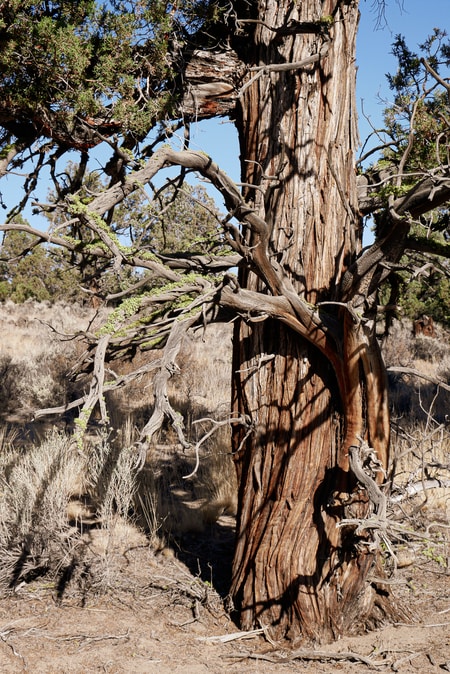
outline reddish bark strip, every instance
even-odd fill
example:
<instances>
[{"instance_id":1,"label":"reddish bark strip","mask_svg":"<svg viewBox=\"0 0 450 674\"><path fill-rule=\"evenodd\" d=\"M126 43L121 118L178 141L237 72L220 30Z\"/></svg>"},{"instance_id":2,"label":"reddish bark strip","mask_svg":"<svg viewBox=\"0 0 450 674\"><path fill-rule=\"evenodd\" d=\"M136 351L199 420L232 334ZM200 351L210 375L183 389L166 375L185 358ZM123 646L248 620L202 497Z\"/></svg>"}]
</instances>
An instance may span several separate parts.
<instances>
[{"instance_id":1,"label":"reddish bark strip","mask_svg":"<svg viewBox=\"0 0 450 674\"><path fill-rule=\"evenodd\" d=\"M348 466L348 448L366 434L379 436L376 424L366 430L364 399L374 408L384 437L386 433L378 380L381 371L376 352L353 310L343 307L332 330L335 353L327 359L318 341L320 330L310 323L306 340L293 330L271 320L261 323L241 322L236 331L234 396L236 412L251 417L255 432L245 440L238 430L234 439L240 487L237 544L233 573L232 595L244 629L266 625L274 638L327 640L358 628L373 608L373 595L366 587L366 577L375 559L335 523L345 515L346 499L353 500L354 513L364 514L368 500L358 492ZM243 181L250 185L245 196L268 226L265 232L249 226L246 235L255 273L241 273L241 287L261 291L267 284L271 292L292 299L293 292L308 303L339 301L339 283L352 257L360 250L359 222L353 155L356 142L354 94L355 88L355 41L358 19L357 3L328 0L297 3L295 11L289 1L259 3L258 20L253 33L253 68L242 102L241 154L244 158ZM324 16L332 16L328 30L277 37L273 29L291 22L317 22ZM300 69L272 70L269 65L301 62L318 53L319 60ZM277 280L270 284L269 265ZM386 460L386 441L382 449Z\"/></svg>"}]
</instances>

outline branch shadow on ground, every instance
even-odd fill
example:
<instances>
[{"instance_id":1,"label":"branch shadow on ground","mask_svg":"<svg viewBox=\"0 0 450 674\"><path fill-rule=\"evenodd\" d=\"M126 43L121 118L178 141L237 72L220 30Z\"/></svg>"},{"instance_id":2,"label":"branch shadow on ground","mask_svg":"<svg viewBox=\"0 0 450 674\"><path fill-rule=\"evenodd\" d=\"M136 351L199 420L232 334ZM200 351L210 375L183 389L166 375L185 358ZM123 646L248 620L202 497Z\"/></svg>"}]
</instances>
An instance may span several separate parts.
<instances>
[{"instance_id":1,"label":"branch shadow on ground","mask_svg":"<svg viewBox=\"0 0 450 674\"><path fill-rule=\"evenodd\" d=\"M182 476L189 475L193 468L193 458L173 453L172 456L157 460L156 464L146 466L141 474L140 494L147 494L147 513L152 508L152 521L149 525L156 528L157 535L163 538L174 553L177 559L185 565L193 576L212 586L223 599L228 595L231 579L231 566L233 557L235 540L235 518L226 496L222 499L218 498L211 483L207 466L200 464L206 474L196 475L186 480Z\"/></svg>"},{"instance_id":2,"label":"branch shadow on ground","mask_svg":"<svg viewBox=\"0 0 450 674\"><path fill-rule=\"evenodd\" d=\"M231 569L233 556L235 532L234 525L234 518L230 516L220 517L217 522L211 524L201 533L187 533L180 536L173 536L173 541L176 557L187 566L193 576L200 578L204 582L210 584L224 600L228 595L231 583Z\"/></svg>"}]
</instances>

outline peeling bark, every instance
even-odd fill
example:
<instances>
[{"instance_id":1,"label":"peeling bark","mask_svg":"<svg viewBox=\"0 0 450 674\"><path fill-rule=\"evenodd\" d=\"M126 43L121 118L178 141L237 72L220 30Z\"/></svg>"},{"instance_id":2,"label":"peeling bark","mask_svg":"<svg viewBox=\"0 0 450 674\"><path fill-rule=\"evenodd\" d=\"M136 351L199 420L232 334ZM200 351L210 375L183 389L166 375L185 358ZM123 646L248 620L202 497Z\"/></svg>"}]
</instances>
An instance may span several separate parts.
<instances>
[{"instance_id":1,"label":"peeling bark","mask_svg":"<svg viewBox=\"0 0 450 674\"><path fill-rule=\"evenodd\" d=\"M187 64L184 74L186 85L183 89L184 93L181 107L182 113L185 117L197 120L220 116L233 116L242 75L242 63L238 58L236 53L230 49L225 52L211 52L199 50L194 51Z\"/></svg>"}]
</instances>

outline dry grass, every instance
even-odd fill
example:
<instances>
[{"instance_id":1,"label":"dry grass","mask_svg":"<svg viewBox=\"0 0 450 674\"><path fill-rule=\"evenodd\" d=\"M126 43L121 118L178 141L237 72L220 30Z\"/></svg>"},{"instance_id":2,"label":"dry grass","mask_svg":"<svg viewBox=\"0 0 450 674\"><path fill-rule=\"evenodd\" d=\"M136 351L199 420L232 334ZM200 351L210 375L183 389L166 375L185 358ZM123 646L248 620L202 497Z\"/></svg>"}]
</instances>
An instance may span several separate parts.
<instances>
[{"instance_id":1,"label":"dry grass","mask_svg":"<svg viewBox=\"0 0 450 674\"><path fill-rule=\"evenodd\" d=\"M36 573L53 570L63 564L65 559L71 557L79 537L70 532L67 510L74 482L81 480L84 463L74 450L68 437L54 433L43 442L29 449L14 446L14 438L4 434L0 455L2 482L0 501L0 519L1 523L0 540L1 557L0 566L0 580L5 584L12 586Z\"/></svg>"},{"instance_id":2,"label":"dry grass","mask_svg":"<svg viewBox=\"0 0 450 674\"><path fill-rule=\"evenodd\" d=\"M107 553L125 545L139 541L143 545L144 537L128 519L137 485L131 454L126 448L118 450L102 435L82 454L69 435L55 430L47 435L42 442L26 447L16 445L14 436L3 431L0 452L0 474L3 478L0 495L0 583L5 587L12 587L37 575L47 574L59 582L79 568L95 570L97 585L106 582L105 573L110 566Z\"/></svg>"},{"instance_id":3,"label":"dry grass","mask_svg":"<svg viewBox=\"0 0 450 674\"><path fill-rule=\"evenodd\" d=\"M139 425L146 421L153 401L150 375L139 380L131 391L120 391L108 397L110 419L116 431L114 436L92 434L82 455L63 429L53 430L39 441L42 431L32 441L22 433L9 435L4 425L0 465L5 487L0 497L2 532L0 539L0 578L4 585L14 585L35 574L46 573L58 580L72 573L71 568L85 569L81 575L96 587L114 585L114 555L123 552L127 546L150 544L162 549L170 536L188 531L203 531L224 512L234 512L236 507L236 482L230 453L229 428L223 427L202 447L200 467L196 475L188 480L183 479L195 466L194 452L183 453L174 445L171 428L163 429L155 453L142 473L136 476L135 455L131 449ZM60 336L87 327L93 312L82 309L79 314L61 304L54 308L30 302L18 307L8 303L0 307L3 319L0 363L4 362L3 395L0 399L1 411L12 426L34 407L62 404L67 396L67 374L78 351L77 341L68 341ZM225 417L229 399L231 330L228 326L219 333L208 330L209 345L198 334L185 346L180 357L180 372L171 383L170 395L173 402L183 412L188 436L194 444L209 422L195 423L204 416ZM136 363L124 363L122 371L136 367ZM48 328L50 322L57 332Z\"/></svg>"},{"instance_id":4,"label":"dry grass","mask_svg":"<svg viewBox=\"0 0 450 674\"><path fill-rule=\"evenodd\" d=\"M54 430L38 441L24 443L23 435L8 433L5 425L0 443L0 579L5 587L44 571L60 581L71 576L96 589L113 586L118 577L113 559L131 546L152 545L160 550L174 537L208 531L222 515L235 514L237 495L235 472L230 453L230 428L224 424L201 446L198 471L190 477L196 463L195 444L211 427L211 419L226 420L229 413L231 370L231 326L208 327L205 334L198 333L184 344L177 362L181 369L170 382L169 397L174 407L182 413L191 449L182 451L170 427L162 428L144 470L136 476L132 446L153 405L152 374L134 383L132 388L108 395L109 415L115 435L91 435L83 454L71 443L70 435ZM92 311L28 303L19 307L7 303L0 307L1 328L0 375L0 414L11 421L34 406L59 405L68 394L66 374L79 348L76 341L63 340L45 324L50 323L64 335L88 325ZM392 476L399 493L414 482L438 476L449 479L450 447L448 423L449 394L413 376L392 376L393 438ZM387 364L413 368L450 380L450 348L447 340L413 339L410 325L398 322L384 346ZM448 492L441 489L433 500L423 492L402 509L412 512L438 506L445 511L449 504ZM120 364L122 373L135 368L139 362Z\"/></svg>"},{"instance_id":5,"label":"dry grass","mask_svg":"<svg viewBox=\"0 0 450 674\"><path fill-rule=\"evenodd\" d=\"M390 477L393 487L392 491L391 514L395 521L400 521L419 535L410 537L404 534L402 541L398 541L395 549L398 565L407 566L418 563L434 562L443 574L450 569L450 429L449 423L450 393L441 387L413 374L391 374L390 379L390 394L392 418L391 462ZM450 348L448 335L441 328L437 339L424 336L414 337L410 323L404 321L396 323L390 336L384 346L384 354L388 366L398 366L410 368L416 372L442 381L446 384L450 384Z\"/></svg>"},{"instance_id":6,"label":"dry grass","mask_svg":"<svg viewBox=\"0 0 450 674\"><path fill-rule=\"evenodd\" d=\"M79 342L68 337L88 326L94 315L92 310L80 307L74 312L73 307L60 303L53 305L28 301L20 306L8 301L0 306L0 415L4 420L13 417L30 418L33 410L37 408L63 404L71 392L66 375L79 351Z\"/></svg>"},{"instance_id":7,"label":"dry grass","mask_svg":"<svg viewBox=\"0 0 450 674\"><path fill-rule=\"evenodd\" d=\"M446 384L450 384L450 337L443 329L439 329L439 339L423 336L413 337L411 322L405 321L398 321L394 325L390 335L383 345L383 352L387 367L398 366L414 369L417 373L426 375L442 381ZM417 422L419 426L426 424L431 417L438 423L445 423L448 419L450 407L450 392L413 374L402 374L392 373L390 377L390 400L394 421L406 420L410 423Z\"/></svg>"}]
</instances>

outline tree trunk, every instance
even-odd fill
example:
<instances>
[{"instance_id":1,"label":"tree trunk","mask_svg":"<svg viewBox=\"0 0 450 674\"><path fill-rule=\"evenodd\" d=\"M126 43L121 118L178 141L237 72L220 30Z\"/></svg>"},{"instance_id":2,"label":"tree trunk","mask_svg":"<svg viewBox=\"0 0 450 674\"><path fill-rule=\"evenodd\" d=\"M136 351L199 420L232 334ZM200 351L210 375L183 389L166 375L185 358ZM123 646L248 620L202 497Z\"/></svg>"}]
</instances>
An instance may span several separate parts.
<instances>
[{"instance_id":1,"label":"tree trunk","mask_svg":"<svg viewBox=\"0 0 450 674\"><path fill-rule=\"evenodd\" d=\"M326 641L356 630L369 618L373 608L373 592L365 580L375 561L373 552L347 528L336 527L343 516L363 516L367 511L367 497L349 470L347 449L363 435L380 450L383 462L387 462L388 422L385 410L384 383L374 336L351 319L351 312L329 305L333 309L341 342L329 359L317 345L317 328L310 326L307 338L271 319L261 322L242 321L236 326L234 362L234 410L251 418L252 434L237 430L233 440L239 483L239 512L231 594L243 629L266 626L274 639ZM309 304L342 300L341 278L360 248L361 223L357 203L354 151L357 142L355 98L355 46L358 18L357 1L311 0L302 3L259 1L259 13L252 32L250 72L243 90L238 124L246 197L269 227L267 242L256 230L244 232L254 272L240 272L240 287L274 295L294 292ZM273 272L260 268L256 253L264 247ZM366 423L365 399L378 415L376 422Z\"/></svg>"}]
</instances>

